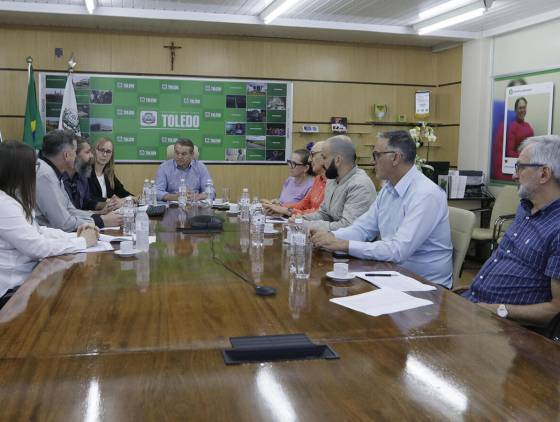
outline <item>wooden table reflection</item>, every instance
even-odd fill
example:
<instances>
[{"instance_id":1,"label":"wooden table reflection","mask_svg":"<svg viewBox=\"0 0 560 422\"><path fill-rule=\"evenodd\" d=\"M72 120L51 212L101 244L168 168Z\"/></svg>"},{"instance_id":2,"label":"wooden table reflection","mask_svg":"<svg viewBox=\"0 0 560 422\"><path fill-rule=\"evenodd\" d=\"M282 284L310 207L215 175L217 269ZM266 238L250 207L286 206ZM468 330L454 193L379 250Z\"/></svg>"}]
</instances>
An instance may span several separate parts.
<instances>
[{"instance_id":1,"label":"wooden table reflection","mask_svg":"<svg viewBox=\"0 0 560 422\"><path fill-rule=\"evenodd\" d=\"M413 419L514 419L557 420L559 412L560 351L557 345L508 321L503 321L444 289L413 294L434 301L434 306L373 318L330 303L330 297L357 294L374 288L358 278L347 284L332 283L323 275L333 267L330 254L314 250L312 273L308 281L291 278L280 236L267 239L263 254L249 246L246 228L240 229L237 219L227 217L223 233L213 235L177 233L176 228L184 218L179 209L170 209L162 219L150 222L158 235L148 254L134 259L118 259L112 252L54 258L42 261L9 303L0 312L0 363L2 418L6 420L30 419L75 420L89 418L108 420L356 420L400 418ZM313 341L329 343L342 358L334 361L295 361L225 367L220 351L229 346L229 337L306 332ZM256 297L251 285L230 271L278 289L276 297ZM351 260L350 270L394 268L388 264Z\"/></svg>"}]
</instances>

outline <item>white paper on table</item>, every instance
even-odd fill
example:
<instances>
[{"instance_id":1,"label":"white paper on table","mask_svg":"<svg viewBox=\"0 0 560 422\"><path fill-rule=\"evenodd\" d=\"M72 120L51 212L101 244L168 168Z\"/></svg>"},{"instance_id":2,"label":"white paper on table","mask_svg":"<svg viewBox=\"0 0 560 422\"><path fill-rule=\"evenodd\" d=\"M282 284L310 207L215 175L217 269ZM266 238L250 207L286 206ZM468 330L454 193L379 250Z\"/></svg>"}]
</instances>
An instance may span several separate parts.
<instances>
[{"instance_id":1,"label":"white paper on table","mask_svg":"<svg viewBox=\"0 0 560 422\"><path fill-rule=\"evenodd\" d=\"M374 291L347 297L329 299L330 301L353 310L364 313L371 316L381 316L379 315L394 313L416 308L433 304L433 302L429 300L417 298L400 291L392 289L379 289Z\"/></svg>"},{"instance_id":2,"label":"white paper on table","mask_svg":"<svg viewBox=\"0 0 560 422\"><path fill-rule=\"evenodd\" d=\"M400 291L427 291L436 290L436 287L422 283L410 277L404 275L396 271L382 271L372 270L374 271L360 272L354 272L354 275L376 286L381 289L388 288ZM389 274L392 276L387 277L379 276L381 277L369 276L364 275L372 273L379 274Z\"/></svg>"},{"instance_id":3,"label":"white paper on table","mask_svg":"<svg viewBox=\"0 0 560 422\"><path fill-rule=\"evenodd\" d=\"M113 236L104 234L100 234L99 236L99 240L105 242L114 242L131 241L133 240L133 236Z\"/></svg>"},{"instance_id":4,"label":"white paper on table","mask_svg":"<svg viewBox=\"0 0 560 422\"><path fill-rule=\"evenodd\" d=\"M266 217L266 222L269 223L273 223L284 224L288 222L288 219L283 217Z\"/></svg>"},{"instance_id":5,"label":"white paper on table","mask_svg":"<svg viewBox=\"0 0 560 422\"><path fill-rule=\"evenodd\" d=\"M99 229L100 231L109 230L119 230L121 229L120 226L117 226L113 227L104 227Z\"/></svg>"},{"instance_id":6,"label":"white paper on table","mask_svg":"<svg viewBox=\"0 0 560 422\"><path fill-rule=\"evenodd\" d=\"M87 252L85 253L94 252L98 252L111 251L115 249L112 246L109 242L99 241L98 240L97 245L84 249L78 252Z\"/></svg>"}]
</instances>

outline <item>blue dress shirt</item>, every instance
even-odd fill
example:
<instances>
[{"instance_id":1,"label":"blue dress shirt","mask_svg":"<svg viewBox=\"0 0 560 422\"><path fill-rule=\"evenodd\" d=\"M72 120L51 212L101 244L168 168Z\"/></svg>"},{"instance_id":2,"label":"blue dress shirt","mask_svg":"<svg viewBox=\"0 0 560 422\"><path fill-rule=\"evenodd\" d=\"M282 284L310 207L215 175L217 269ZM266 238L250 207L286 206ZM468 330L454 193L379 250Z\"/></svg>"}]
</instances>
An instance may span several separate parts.
<instances>
[{"instance_id":1,"label":"blue dress shirt","mask_svg":"<svg viewBox=\"0 0 560 422\"><path fill-rule=\"evenodd\" d=\"M463 296L474 302L512 304L527 305L552 301L551 279L560 279L560 199L549 204L532 215L531 210L533 206L530 201L523 199L517 209L515 220L507 230L497 249L486 262L472 282L471 287Z\"/></svg>"},{"instance_id":2,"label":"blue dress shirt","mask_svg":"<svg viewBox=\"0 0 560 422\"><path fill-rule=\"evenodd\" d=\"M358 258L393 262L433 282L449 288L452 286L452 249L447 200L444 191L426 177L413 166L394 187L389 181L381 190L376 200L367 212L358 218L351 226L334 231L336 238L349 240L349 253Z\"/></svg>"},{"instance_id":3,"label":"blue dress shirt","mask_svg":"<svg viewBox=\"0 0 560 422\"><path fill-rule=\"evenodd\" d=\"M157 192L157 199L161 200L164 195L169 193L174 194L178 193L179 186L181 178L184 178L188 189L198 193L203 192L206 184L211 178L206 165L197 160L192 160L187 169L180 169L173 158L163 162L159 167L157 172L155 181Z\"/></svg>"}]
</instances>

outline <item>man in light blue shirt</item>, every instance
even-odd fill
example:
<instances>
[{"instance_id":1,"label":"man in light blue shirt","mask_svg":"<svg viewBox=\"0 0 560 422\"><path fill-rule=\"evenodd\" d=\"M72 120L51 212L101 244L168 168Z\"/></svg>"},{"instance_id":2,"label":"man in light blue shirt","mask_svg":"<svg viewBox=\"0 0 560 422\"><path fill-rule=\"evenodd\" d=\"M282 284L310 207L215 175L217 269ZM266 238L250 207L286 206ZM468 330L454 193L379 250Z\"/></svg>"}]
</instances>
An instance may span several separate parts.
<instances>
[{"instance_id":1,"label":"man in light blue shirt","mask_svg":"<svg viewBox=\"0 0 560 422\"><path fill-rule=\"evenodd\" d=\"M155 183L157 191L157 199L165 201L174 201L178 200L178 193L180 180L184 179L188 190L189 189L196 193L195 199L205 199L206 195L204 191L206 184L211 178L206 165L199 161L194 159L194 145L190 139L178 139L174 147L175 159L164 161L160 166L157 171Z\"/></svg>"},{"instance_id":2,"label":"man in light blue shirt","mask_svg":"<svg viewBox=\"0 0 560 422\"><path fill-rule=\"evenodd\" d=\"M407 131L395 131L379 134L372 155L377 177L385 183L373 205L349 227L339 229L333 232L317 232L313 234L312 240L315 245L331 250L344 251L358 258L393 262L433 282L449 288L452 286L452 249L447 200L445 192L415 168L416 146Z\"/></svg>"}]
</instances>

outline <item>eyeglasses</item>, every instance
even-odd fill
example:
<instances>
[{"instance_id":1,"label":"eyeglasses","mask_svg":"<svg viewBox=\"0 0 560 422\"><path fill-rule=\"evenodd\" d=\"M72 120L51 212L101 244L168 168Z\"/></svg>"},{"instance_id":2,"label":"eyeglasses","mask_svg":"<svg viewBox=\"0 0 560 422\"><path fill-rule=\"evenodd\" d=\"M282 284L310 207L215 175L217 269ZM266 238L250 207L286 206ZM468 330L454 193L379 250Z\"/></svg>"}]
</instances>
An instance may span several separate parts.
<instances>
[{"instance_id":1,"label":"eyeglasses","mask_svg":"<svg viewBox=\"0 0 560 422\"><path fill-rule=\"evenodd\" d=\"M112 154L112 150L109 149L97 148L97 151L102 154L105 155L110 155Z\"/></svg>"},{"instance_id":2,"label":"eyeglasses","mask_svg":"<svg viewBox=\"0 0 560 422\"><path fill-rule=\"evenodd\" d=\"M185 157L193 155L193 152L189 151L190 152L177 152L175 149L174 154L177 156L181 157Z\"/></svg>"},{"instance_id":3,"label":"eyeglasses","mask_svg":"<svg viewBox=\"0 0 560 422\"><path fill-rule=\"evenodd\" d=\"M534 163L524 163L516 162L514 166L516 174L517 173L518 173L520 169L522 169L526 167L540 167L544 166L544 164Z\"/></svg>"},{"instance_id":4,"label":"eyeglasses","mask_svg":"<svg viewBox=\"0 0 560 422\"><path fill-rule=\"evenodd\" d=\"M398 151L386 151L382 152L374 151L373 150L372 157L375 161L378 161L381 156L385 154L392 153L398 153Z\"/></svg>"},{"instance_id":5,"label":"eyeglasses","mask_svg":"<svg viewBox=\"0 0 560 422\"><path fill-rule=\"evenodd\" d=\"M308 164L298 163L296 162L291 160L287 160L287 165L292 169L293 169L298 166L305 166Z\"/></svg>"}]
</instances>

